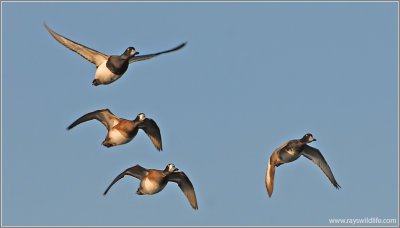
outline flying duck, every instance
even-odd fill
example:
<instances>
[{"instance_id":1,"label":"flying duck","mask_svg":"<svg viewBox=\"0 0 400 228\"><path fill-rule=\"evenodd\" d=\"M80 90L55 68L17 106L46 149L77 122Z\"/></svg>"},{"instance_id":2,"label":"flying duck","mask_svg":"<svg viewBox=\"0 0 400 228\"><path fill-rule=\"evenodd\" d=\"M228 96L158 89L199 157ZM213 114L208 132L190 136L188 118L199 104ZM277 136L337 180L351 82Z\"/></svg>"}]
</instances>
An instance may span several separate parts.
<instances>
[{"instance_id":1,"label":"flying duck","mask_svg":"<svg viewBox=\"0 0 400 228\"><path fill-rule=\"evenodd\" d=\"M134 47L128 47L122 55L106 55L71 40L58 34L53 31L44 23L44 26L51 35L59 42L69 49L77 53L90 62L96 65L97 69L95 73L95 78L92 83L94 86L110 84L118 79L125 73L128 68L128 65L132 63L137 61L146 60L152 58L161 54L172 52L180 49L185 46L186 42L181 44L178 46L169 50L152 54L144 55L137 55L139 54Z\"/></svg>"},{"instance_id":2,"label":"flying duck","mask_svg":"<svg viewBox=\"0 0 400 228\"><path fill-rule=\"evenodd\" d=\"M108 129L108 133L106 138L101 144L108 147L129 143L137 134L139 129L142 129L146 133L153 143L156 148L160 151L162 150L162 142L161 137L160 130L154 120L145 117L145 114L141 113L133 120L128 120L120 118L116 116L108 109L103 109L88 113L84 115L71 124L67 129L69 130L81 123L91 120L95 119L99 121Z\"/></svg>"},{"instance_id":3,"label":"flying duck","mask_svg":"<svg viewBox=\"0 0 400 228\"><path fill-rule=\"evenodd\" d=\"M335 188L339 189L340 187L336 181L332 172L329 166L324 158L318 149L312 147L307 145L309 143L316 140L310 133L306 133L301 139L290 140L274 151L269 159L266 173L265 182L267 190L269 197L271 197L273 190L274 182L275 168L285 163L291 162L297 159L302 155L314 162L325 174L331 182Z\"/></svg>"},{"instance_id":4,"label":"flying duck","mask_svg":"<svg viewBox=\"0 0 400 228\"><path fill-rule=\"evenodd\" d=\"M180 171L172 164L168 164L164 170L148 169L144 168L139 165L135 165L127 169L117 176L108 187L103 194L106 195L107 193L114 184L126 175L129 175L139 179L140 181L140 185L136 193L139 195L145 195L143 194L152 195L162 191L169 181L176 182L182 191L184 193L193 209L197 210L198 208L197 200L193 186L191 182L184 172Z\"/></svg>"}]
</instances>

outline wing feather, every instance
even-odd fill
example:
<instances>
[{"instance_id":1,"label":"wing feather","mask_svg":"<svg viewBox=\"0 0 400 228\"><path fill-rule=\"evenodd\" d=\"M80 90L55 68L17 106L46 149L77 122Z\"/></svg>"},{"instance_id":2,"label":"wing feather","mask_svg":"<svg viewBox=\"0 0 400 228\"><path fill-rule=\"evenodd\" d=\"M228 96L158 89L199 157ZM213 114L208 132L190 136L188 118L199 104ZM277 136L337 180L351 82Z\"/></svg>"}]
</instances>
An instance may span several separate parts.
<instances>
[{"instance_id":1,"label":"wing feather","mask_svg":"<svg viewBox=\"0 0 400 228\"><path fill-rule=\"evenodd\" d=\"M267 190L269 196L270 198L273 192L274 182L275 168L275 164L272 164L271 161L271 157L268 161L267 171L266 173L265 182Z\"/></svg>"},{"instance_id":2,"label":"wing feather","mask_svg":"<svg viewBox=\"0 0 400 228\"><path fill-rule=\"evenodd\" d=\"M151 119L147 118L143 120L143 121L139 126L140 129L143 129L148 136L151 140L156 148L160 151L162 150L162 142L160 130L155 121Z\"/></svg>"},{"instance_id":3,"label":"wing feather","mask_svg":"<svg viewBox=\"0 0 400 228\"><path fill-rule=\"evenodd\" d=\"M90 62L95 64L96 66L97 67L109 58L109 56L103 54L97 51L80 44L73 41L56 33L53 31L44 23L44 26L46 29L56 40L69 49L77 53Z\"/></svg>"},{"instance_id":4,"label":"wing feather","mask_svg":"<svg viewBox=\"0 0 400 228\"><path fill-rule=\"evenodd\" d=\"M265 183L269 197L272 195L274 186L274 180L276 164L277 163L279 158L278 155L278 154L290 141L285 142L283 145L276 149L274 151L270 157L268 161L267 170L266 172Z\"/></svg>"},{"instance_id":5,"label":"wing feather","mask_svg":"<svg viewBox=\"0 0 400 228\"><path fill-rule=\"evenodd\" d=\"M195 193L194 188L191 182L184 172L180 171L176 171L174 172L169 174L168 176L168 180L174 182L176 182L188 200L193 209L197 210L198 208L197 200L196 197Z\"/></svg>"},{"instance_id":6,"label":"wing feather","mask_svg":"<svg viewBox=\"0 0 400 228\"><path fill-rule=\"evenodd\" d=\"M170 49L166 51L156 53L152 54L144 55L140 55L134 56L130 58L129 63L132 63L138 61L146 60L157 56L162 54L172 52L180 49L186 45L186 42L185 42L174 48Z\"/></svg>"},{"instance_id":7,"label":"wing feather","mask_svg":"<svg viewBox=\"0 0 400 228\"><path fill-rule=\"evenodd\" d=\"M103 194L104 195L108 194L107 193L114 184L121 179L126 175L128 175L132 176L141 180L143 178L148 174L148 170L144 168L139 165L135 165L127 169L117 176L108 187Z\"/></svg>"},{"instance_id":8,"label":"wing feather","mask_svg":"<svg viewBox=\"0 0 400 228\"><path fill-rule=\"evenodd\" d=\"M320 168L328 178L335 188L339 189L341 187L340 186L336 181L332 172L328 164L319 150L310 146L306 145L305 149L303 150L302 155L314 162L314 163L320 167Z\"/></svg>"},{"instance_id":9,"label":"wing feather","mask_svg":"<svg viewBox=\"0 0 400 228\"><path fill-rule=\"evenodd\" d=\"M95 119L99 121L109 130L119 123L120 119L118 117L111 113L112 112L108 109L102 109L104 110L99 110L88 113L84 115L71 124L67 129L69 130L76 126L77 125L84 122Z\"/></svg>"}]
</instances>

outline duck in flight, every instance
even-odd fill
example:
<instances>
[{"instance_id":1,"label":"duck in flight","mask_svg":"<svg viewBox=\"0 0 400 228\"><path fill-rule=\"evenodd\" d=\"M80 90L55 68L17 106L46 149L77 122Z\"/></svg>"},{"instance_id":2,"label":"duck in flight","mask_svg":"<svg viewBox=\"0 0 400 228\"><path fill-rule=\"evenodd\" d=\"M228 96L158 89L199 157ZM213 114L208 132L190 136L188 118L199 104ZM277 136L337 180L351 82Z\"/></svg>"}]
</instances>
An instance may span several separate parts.
<instances>
[{"instance_id":1,"label":"duck in flight","mask_svg":"<svg viewBox=\"0 0 400 228\"><path fill-rule=\"evenodd\" d=\"M271 197L273 191L274 183L275 168L283 164L291 162L297 159L302 155L309 159L319 166L320 168L328 178L335 188L339 189L340 187L336 181L332 172L328 164L318 149L312 147L307 145L309 143L316 140L313 136L309 133L304 135L301 139L290 140L274 151L268 161L267 171L266 173L265 182L267 190L269 197Z\"/></svg>"},{"instance_id":2,"label":"duck in flight","mask_svg":"<svg viewBox=\"0 0 400 228\"><path fill-rule=\"evenodd\" d=\"M181 190L184 194L188 200L193 209L197 210L198 208L197 200L193 186L186 174L175 167L174 164L168 164L164 170L148 169L144 168L139 165L135 165L127 169L117 176L112 182L109 186L104 193L105 196L107 193L114 184L126 175L132 176L140 180L140 184L138 189L136 193L139 195L152 195L157 193L164 189L168 182L173 182L177 183Z\"/></svg>"},{"instance_id":3,"label":"duck in flight","mask_svg":"<svg viewBox=\"0 0 400 228\"><path fill-rule=\"evenodd\" d=\"M69 130L81 123L91 120L95 119L99 121L107 128L108 132L106 138L102 143L103 146L110 147L125 144L131 141L137 134L140 128L144 131L148 136L153 143L157 150L162 151L162 142L161 137L160 130L154 120L145 117L145 114L141 113L133 120L128 120L120 118L116 116L108 109L104 109L91 112L84 115L71 124L67 129Z\"/></svg>"},{"instance_id":4,"label":"duck in flight","mask_svg":"<svg viewBox=\"0 0 400 228\"><path fill-rule=\"evenodd\" d=\"M58 34L53 31L44 23L44 26L47 30L56 40L69 49L77 53L90 62L96 65L97 69L95 73L95 78L92 83L94 86L110 84L118 79L127 71L129 64L139 61L146 60L152 58L161 54L172 52L180 49L186 45L186 42L181 44L174 48L165 51L152 54L143 55L139 55L139 52L136 51L134 47L128 47L122 55L106 55L71 40Z\"/></svg>"}]
</instances>

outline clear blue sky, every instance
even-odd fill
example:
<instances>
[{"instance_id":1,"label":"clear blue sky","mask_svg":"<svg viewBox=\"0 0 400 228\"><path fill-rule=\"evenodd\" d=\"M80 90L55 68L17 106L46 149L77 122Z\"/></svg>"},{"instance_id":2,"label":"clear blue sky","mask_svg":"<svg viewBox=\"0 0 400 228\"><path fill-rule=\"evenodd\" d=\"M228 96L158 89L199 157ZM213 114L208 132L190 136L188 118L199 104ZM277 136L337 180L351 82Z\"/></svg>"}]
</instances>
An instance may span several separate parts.
<instances>
[{"instance_id":1,"label":"clear blue sky","mask_svg":"<svg viewBox=\"0 0 400 228\"><path fill-rule=\"evenodd\" d=\"M92 3L2 2L2 225L64 225L123 226L166 225L225 225L229 226L330 225L328 218L362 218L367 217L398 218L398 2L327 2L323 3L299 2L220 3L200 2L148 3L144 2ZM187 46L181 50L131 65L124 76L110 85L94 87L90 84L94 78L95 66L55 41L43 27L44 21L59 34L106 54L119 55L130 45L142 54L166 50L187 40ZM112 148L101 146L107 130L97 121L87 122L69 131L65 128L83 114L107 107L120 118L134 119L140 111L157 122L161 130L164 150L158 153L143 131L130 143ZM199 205L199 211L193 210L176 184L170 183L161 193L151 196L135 195L139 180L129 177L120 180L105 197L101 194L120 172L137 163L147 168L162 169L169 163L173 163L187 174L194 185ZM310 145L321 150L342 189L336 190L317 166L303 157L292 163L277 167L274 194L268 198L264 182L267 161L273 150L288 140L302 137L308 131L318 140Z\"/></svg>"}]
</instances>

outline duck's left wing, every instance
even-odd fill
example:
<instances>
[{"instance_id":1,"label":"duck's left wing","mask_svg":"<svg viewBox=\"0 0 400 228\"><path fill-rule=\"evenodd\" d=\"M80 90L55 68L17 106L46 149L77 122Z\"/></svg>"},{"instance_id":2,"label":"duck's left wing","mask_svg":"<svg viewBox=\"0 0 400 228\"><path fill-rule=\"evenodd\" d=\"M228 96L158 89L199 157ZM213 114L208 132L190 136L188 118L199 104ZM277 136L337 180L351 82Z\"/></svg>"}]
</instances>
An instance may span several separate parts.
<instances>
[{"instance_id":1,"label":"duck's left wing","mask_svg":"<svg viewBox=\"0 0 400 228\"><path fill-rule=\"evenodd\" d=\"M198 209L198 206L196 197L193 185L192 184L188 177L186 176L184 172L180 171L173 171L175 172L169 174L168 179L169 181L176 182L180 188L187 198L191 206L196 210Z\"/></svg>"},{"instance_id":2,"label":"duck's left wing","mask_svg":"<svg viewBox=\"0 0 400 228\"><path fill-rule=\"evenodd\" d=\"M325 174L334 186L334 187L338 189L341 187L340 186L336 181L332 172L328 164L319 150L310 146L306 145L305 148L302 153L305 157L309 159L319 166L320 168Z\"/></svg>"},{"instance_id":3,"label":"duck's left wing","mask_svg":"<svg viewBox=\"0 0 400 228\"><path fill-rule=\"evenodd\" d=\"M152 58L161 54L172 52L180 49L186 45L186 42L185 42L174 48L170 49L166 51L155 53L154 54L142 55L134 56L129 59L129 63L132 63L138 61L146 60Z\"/></svg>"}]
</instances>

